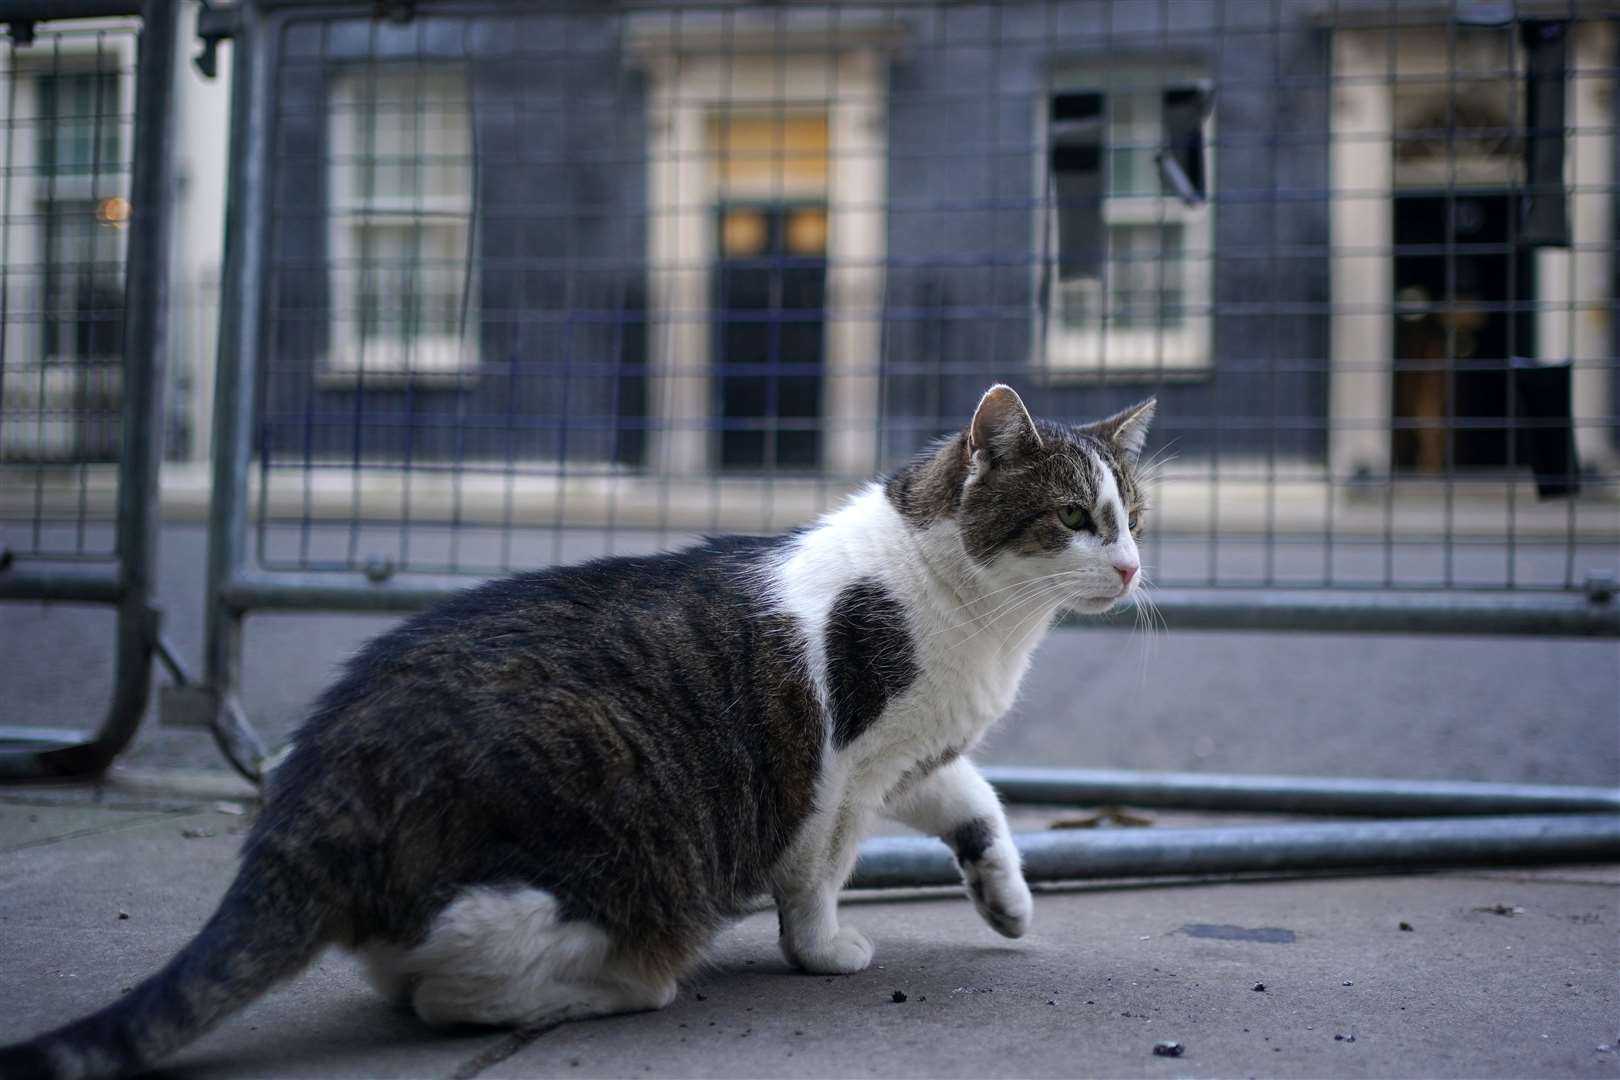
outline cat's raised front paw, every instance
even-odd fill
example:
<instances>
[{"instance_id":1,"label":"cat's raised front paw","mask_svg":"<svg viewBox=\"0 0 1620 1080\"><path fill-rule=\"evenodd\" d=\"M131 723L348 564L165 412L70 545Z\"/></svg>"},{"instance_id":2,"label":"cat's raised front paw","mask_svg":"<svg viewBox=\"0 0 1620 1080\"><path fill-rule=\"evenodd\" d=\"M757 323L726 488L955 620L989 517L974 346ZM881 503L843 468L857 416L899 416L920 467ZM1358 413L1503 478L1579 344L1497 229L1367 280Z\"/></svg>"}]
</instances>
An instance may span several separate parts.
<instances>
[{"instance_id":1,"label":"cat's raised front paw","mask_svg":"<svg viewBox=\"0 0 1620 1080\"><path fill-rule=\"evenodd\" d=\"M791 959L808 973L828 975L857 973L870 965L873 955L873 947L863 933L853 927L845 926L825 941L792 950Z\"/></svg>"},{"instance_id":2,"label":"cat's raised front paw","mask_svg":"<svg viewBox=\"0 0 1620 1080\"><path fill-rule=\"evenodd\" d=\"M1009 938L1020 938L1027 932L1033 913L1032 896L1021 873L987 872L970 877L968 884L976 909L985 922L999 933Z\"/></svg>"}]
</instances>

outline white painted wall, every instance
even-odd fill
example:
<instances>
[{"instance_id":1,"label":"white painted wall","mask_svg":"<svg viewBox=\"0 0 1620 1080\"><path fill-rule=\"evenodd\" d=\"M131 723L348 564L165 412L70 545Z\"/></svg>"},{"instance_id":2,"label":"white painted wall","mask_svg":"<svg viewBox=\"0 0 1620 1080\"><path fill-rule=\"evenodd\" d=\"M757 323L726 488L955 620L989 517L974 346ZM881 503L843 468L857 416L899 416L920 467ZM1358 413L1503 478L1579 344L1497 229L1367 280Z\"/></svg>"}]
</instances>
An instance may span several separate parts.
<instances>
[{"instance_id":1,"label":"white painted wall","mask_svg":"<svg viewBox=\"0 0 1620 1080\"><path fill-rule=\"evenodd\" d=\"M193 433L189 457L205 461L209 454L218 312L218 293L223 252L231 71L234 48L227 42L218 51L218 76L207 81L191 61L200 48L195 32L197 15L202 5L196 0L184 0L179 24L173 92L175 111L174 227L171 287L170 387L186 394L184 403Z\"/></svg>"}]
</instances>

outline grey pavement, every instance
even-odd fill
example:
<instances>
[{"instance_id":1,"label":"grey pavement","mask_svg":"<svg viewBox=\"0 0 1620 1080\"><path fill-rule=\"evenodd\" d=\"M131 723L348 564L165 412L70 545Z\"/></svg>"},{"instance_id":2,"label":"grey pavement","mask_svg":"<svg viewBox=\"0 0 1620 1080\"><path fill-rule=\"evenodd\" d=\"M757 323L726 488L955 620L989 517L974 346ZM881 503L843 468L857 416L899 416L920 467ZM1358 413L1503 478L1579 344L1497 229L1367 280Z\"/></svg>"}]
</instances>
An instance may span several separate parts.
<instances>
[{"instance_id":1,"label":"grey pavement","mask_svg":"<svg viewBox=\"0 0 1620 1080\"><path fill-rule=\"evenodd\" d=\"M1015 943L994 936L956 892L846 897L843 916L877 942L876 967L850 978L795 974L776 953L774 915L762 910L722 935L710 961L666 1011L569 1025L528 1040L502 1032L435 1033L374 996L348 956L334 952L176 1057L166 1074L197 1077L856 1076L1125 1076L1612 1077L1619 1074L1620 867L1567 868L1376 877L1101 883L1039 891L1033 932ZM20 1038L106 1003L159 966L201 923L230 878L245 816L220 812L218 796L243 793L224 779L129 769L108 785L0 790L0 1042ZM1153 1055L1161 1039L1183 1045L1179 1059ZM1022 811L1026 828L1045 812Z\"/></svg>"}]
</instances>

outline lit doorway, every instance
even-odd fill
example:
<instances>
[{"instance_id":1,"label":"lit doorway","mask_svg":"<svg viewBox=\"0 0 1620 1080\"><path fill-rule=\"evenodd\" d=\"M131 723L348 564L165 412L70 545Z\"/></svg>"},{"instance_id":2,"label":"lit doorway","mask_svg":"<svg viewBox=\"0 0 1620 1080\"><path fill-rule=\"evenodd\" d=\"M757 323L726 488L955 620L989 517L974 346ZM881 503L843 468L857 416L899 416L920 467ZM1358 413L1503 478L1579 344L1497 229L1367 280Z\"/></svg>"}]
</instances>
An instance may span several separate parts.
<instances>
[{"instance_id":1,"label":"lit doorway","mask_svg":"<svg viewBox=\"0 0 1620 1080\"><path fill-rule=\"evenodd\" d=\"M818 469L822 464L822 411L827 282L827 196L829 173L829 123L825 111L740 112L728 109L710 118L707 143L716 157L716 233L712 266L711 409L718 430L711 458L724 470Z\"/></svg>"}]
</instances>

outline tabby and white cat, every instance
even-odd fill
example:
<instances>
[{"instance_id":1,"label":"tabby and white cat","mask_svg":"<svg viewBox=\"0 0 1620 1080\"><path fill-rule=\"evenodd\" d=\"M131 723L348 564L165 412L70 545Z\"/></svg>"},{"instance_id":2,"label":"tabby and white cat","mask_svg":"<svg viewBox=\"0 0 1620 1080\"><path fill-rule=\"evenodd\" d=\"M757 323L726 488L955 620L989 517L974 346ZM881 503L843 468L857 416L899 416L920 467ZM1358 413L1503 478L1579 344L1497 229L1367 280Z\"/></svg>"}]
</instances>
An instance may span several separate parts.
<instances>
[{"instance_id":1,"label":"tabby and white cat","mask_svg":"<svg viewBox=\"0 0 1620 1080\"><path fill-rule=\"evenodd\" d=\"M367 644L323 697L270 781L266 803L245 845L241 870L210 922L166 967L102 1012L0 1053L0 1075L65 1077L128 1074L154 1063L337 943L361 953L379 987L431 1022L527 1025L665 1006L716 931L766 893L776 897L785 957L810 973L851 973L871 963L872 945L838 917L837 898L873 816L885 813L951 845L976 908L998 933L1018 938L1030 923L1032 903L998 798L965 755L1012 702L1031 655L1058 610L1102 613L1136 590L1143 497L1136 470L1155 404L1150 400L1085 428L1034 421L1013 389L997 384L985 394L968 426L806 530L778 538L719 538L682 552L527 573L465 591Z\"/></svg>"}]
</instances>

